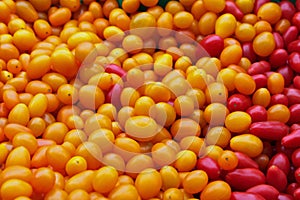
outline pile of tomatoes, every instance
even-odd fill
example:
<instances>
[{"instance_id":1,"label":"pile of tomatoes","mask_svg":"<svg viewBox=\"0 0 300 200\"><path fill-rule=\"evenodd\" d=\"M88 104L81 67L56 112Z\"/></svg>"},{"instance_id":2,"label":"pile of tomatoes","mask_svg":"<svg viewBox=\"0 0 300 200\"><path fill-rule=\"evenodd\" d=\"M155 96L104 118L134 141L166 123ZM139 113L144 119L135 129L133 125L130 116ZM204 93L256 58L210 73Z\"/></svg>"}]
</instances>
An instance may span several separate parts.
<instances>
[{"instance_id":1,"label":"pile of tomatoes","mask_svg":"<svg viewBox=\"0 0 300 200\"><path fill-rule=\"evenodd\" d=\"M276 3L266 0L189 0L167 1L163 8L158 0L81 0L0 0L0 199L7 200L56 200L60 199L81 200L197 200L300 200L300 1L283 1Z\"/></svg>"}]
</instances>

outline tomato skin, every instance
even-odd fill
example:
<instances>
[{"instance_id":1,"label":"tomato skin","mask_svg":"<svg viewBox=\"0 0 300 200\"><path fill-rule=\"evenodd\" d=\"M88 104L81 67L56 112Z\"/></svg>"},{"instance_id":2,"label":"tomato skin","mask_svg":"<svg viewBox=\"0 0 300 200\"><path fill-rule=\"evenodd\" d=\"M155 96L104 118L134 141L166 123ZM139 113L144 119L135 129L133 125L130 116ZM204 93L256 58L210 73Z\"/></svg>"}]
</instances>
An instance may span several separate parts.
<instances>
[{"instance_id":1,"label":"tomato skin","mask_svg":"<svg viewBox=\"0 0 300 200\"><path fill-rule=\"evenodd\" d=\"M227 101L227 106L230 112L239 111L244 111L248 109L252 104L250 97L242 94L234 94L230 96Z\"/></svg>"},{"instance_id":2,"label":"tomato skin","mask_svg":"<svg viewBox=\"0 0 300 200\"><path fill-rule=\"evenodd\" d=\"M289 108L290 112L290 116L289 123L292 124L299 123L300 121L300 104L295 104L290 107Z\"/></svg>"},{"instance_id":3,"label":"tomato skin","mask_svg":"<svg viewBox=\"0 0 300 200\"><path fill-rule=\"evenodd\" d=\"M289 56L289 60L288 58L289 65L295 72L299 73L300 71L300 53L296 52L291 53Z\"/></svg>"},{"instance_id":4,"label":"tomato skin","mask_svg":"<svg viewBox=\"0 0 300 200\"><path fill-rule=\"evenodd\" d=\"M213 181L208 184L201 193L200 198L202 200L212 200L216 199L221 200L229 200L232 192L230 187L226 182L219 180L215 181Z\"/></svg>"},{"instance_id":5,"label":"tomato skin","mask_svg":"<svg viewBox=\"0 0 300 200\"><path fill-rule=\"evenodd\" d=\"M287 194L288 194L292 195L297 188L299 187L299 183L294 182L292 183L291 183L288 185L286 190Z\"/></svg>"},{"instance_id":6,"label":"tomato skin","mask_svg":"<svg viewBox=\"0 0 300 200\"><path fill-rule=\"evenodd\" d=\"M236 4L234 1L226 1L225 4L225 10L224 8L223 12L230 13L235 16L235 18L239 21L241 21L244 16L243 12L240 9Z\"/></svg>"},{"instance_id":7,"label":"tomato skin","mask_svg":"<svg viewBox=\"0 0 300 200\"><path fill-rule=\"evenodd\" d=\"M293 196L288 194L280 193L278 196L278 200L294 200Z\"/></svg>"},{"instance_id":8,"label":"tomato skin","mask_svg":"<svg viewBox=\"0 0 300 200\"><path fill-rule=\"evenodd\" d=\"M296 129L298 130L295 130L289 134L282 138L281 143L284 147L289 148L295 148L300 147L300 129Z\"/></svg>"},{"instance_id":9,"label":"tomato skin","mask_svg":"<svg viewBox=\"0 0 300 200\"><path fill-rule=\"evenodd\" d=\"M300 89L300 76L298 75L296 75L293 80L293 86L298 89Z\"/></svg>"},{"instance_id":10,"label":"tomato skin","mask_svg":"<svg viewBox=\"0 0 300 200\"><path fill-rule=\"evenodd\" d=\"M283 94L287 96L289 105L292 106L290 105L299 104L300 102L300 91L299 89L291 88L285 88L283 92Z\"/></svg>"},{"instance_id":11,"label":"tomato skin","mask_svg":"<svg viewBox=\"0 0 300 200\"><path fill-rule=\"evenodd\" d=\"M254 168L258 169L258 164L247 155L243 153L239 152L234 152L238 159L238 164L237 168Z\"/></svg>"},{"instance_id":12,"label":"tomato skin","mask_svg":"<svg viewBox=\"0 0 300 200\"><path fill-rule=\"evenodd\" d=\"M281 169L274 165L273 165L269 167L266 174L266 182L270 185L274 186L277 190L281 192L284 191L287 185L287 178L285 174Z\"/></svg>"},{"instance_id":13,"label":"tomato skin","mask_svg":"<svg viewBox=\"0 0 300 200\"><path fill-rule=\"evenodd\" d=\"M282 17L289 20L290 21L291 21L296 11L294 4L288 1L283 1L279 3L279 4L281 8L282 13Z\"/></svg>"},{"instance_id":14,"label":"tomato skin","mask_svg":"<svg viewBox=\"0 0 300 200\"><path fill-rule=\"evenodd\" d=\"M217 162L213 159L209 157L202 157L204 158L199 158L197 162L197 169L202 170L206 172L210 180L214 180L219 178L220 174L221 173L220 168Z\"/></svg>"},{"instance_id":15,"label":"tomato skin","mask_svg":"<svg viewBox=\"0 0 300 200\"><path fill-rule=\"evenodd\" d=\"M252 76L252 75L261 74L266 73L264 72L270 71L271 67L266 68L266 67L263 66L267 66L262 64L264 63L260 62L256 62L252 64L251 65L248 70L247 69L248 74Z\"/></svg>"},{"instance_id":16,"label":"tomato skin","mask_svg":"<svg viewBox=\"0 0 300 200\"><path fill-rule=\"evenodd\" d=\"M300 124L299 123L297 124L293 124L290 128L290 132L294 131L295 130L300 129Z\"/></svg>"},{"instance_id":17,"label":"tomato skin","mask_svg":"<svg viewBox=\"0 0 300 200\"><path fill-rule=\"evenodd\" d=\"M266 108L260 105L254 105L250 107L249 107L246 112L251 116L252 122L268 121L267 120L267 112Z\"/></svg>"},{"instance_id":18,"label":"tomato skin","mask_svg":"<svg viewBox=\"0 0 300 200\"><path fill-rule=\"evenodd\" d=\"M218 57L221 53L224 47L224 39L221 37L215 34L211 34L202 39L199 44L208 52L210 56L214 57Z\"/></svg>"},{"instance_id":19,"label":"tomato skin","mask_svg":"<svg viewBox=\"0 0 300 200\"><path fill-rule=\"evenodd\" d=\"M288 175L290 171L290 163L289 158L285 155L287 154L282 153L279 153L275 154L269 162L268 166L270 167L270 166L274 165L281 169L286 175Z\"/></svg>"},{"instance_id":20,"label":"tomato skin","mask_svg":"<svg viewBox=\"0 0 300 200\"><path fill-rule=\"evenodd\" d=\"M278 121L265 121L261 122L256 122L251 124L249 129L250 133L257 136L261 138L272 140L280 140L284 137L289 133L289 127L283 123Z\"/></svg>"},{"instance_id":21,"label":"tomato skin","mask_svg":"<svg viewBox=\"0 0 300 200\"><path fill-rule=\"evenodd\" d=\"M121 77L125 76L126 75L126 71L125 71L119 66L114 64L110 64L106 66L105 67L105 72L110 73L114 73L120 76Z\"/></svg>"},{"instance_id":22,"label":"tomato skin","mask_svg":"<svg viewBox=\"0 0 300 200\"><path fill-rule=\"evenodd\" d=\"M289 53L296 52L300 53L300 40L298 39L299 40L295 40L289 43L287 47L287 49Z\"/></svg>"},{"instance_id":23,"label":"tomato skin","mask_svg":"<svg viewBox=\"0 0 300 200\"><path fill-rule=\"evenodd\" d=\"M271 100L269 106L272 106L278 104L282 104L286 106L288 106L288 98L283 94L276 94L271 96Z\"/></svg>"},{"instance_id":24,"label":"tomato skin","mask_svg":"<svg viewBox=\"0 0 300 200\"><path fill-rule=\"evenodd\" d=\"M291 84L294 77L294 72L292 68L287 65L284 65L277 69L277 72L281 74L283 76L284 80L284 86L287 87Z\"/></svg>"},{"instance_id":25,"label":"tomato skin","mask_svg":"<svg viewBox=\"0 0 300 200\"><path fill-rule=\"evenodd\" d=\"M256 0L254 4L254 12L256 15L260 7L264 4L268 2L270 2L270 0Z\"/></svg>"},{"instance_id":26,"label":"tomato skin","mask_svg":"<svg viewBox=\"0 0 300 200\"><path fill-rule=\"evenodd\" d=\"M257 75L253 75L252 77L256 84L256 88L258 89L259 88L263 88L267 86L267 76L263 74L255 74Z\"/></svg>"},{"instance_id":27,"label":"tomato skin","mask_svg":"<svg viewBox=\"0 0 300 200\"><path fill-rule=\"evenodd\" d=\"M293 195L294 199L300 199L300 189L298 188L294 191Z\"/></svg>"},{"instance_id":28,"label":"tomato skin","mask_svg":"<svg viewBox=\"0 0 300 200\"><path fill-rule=\"evenodd\" d=\"M275 46L276 49L280 48L284 48L284 43L283 38L280 33L276 32L273 32L273 36L275 41L276 46L275 44L276 48Z\"/></svg>"},{"instance_id":29,"label":"tomato skin","mask_svg":"<svg viewBox=\"0 0 300 200\"><path fill-rule=\"evenodd\" d=\"M254 62L257 58L256 54L255 53L251 42L246 42L242 44L243 54L243 56L247 58L252 62Z\"/></svg>"},{"instance_id":30,"label":"tomato skin","mask_svg":"<svg viewBox=\"0 0 300 200\"><path fill-rule=\"evenodd\" d=\"M296 26L290 26L284 33L283 35L283 39L286 47L287 45L288 47L288 44L296 39L297 39L298 34L298 30Z\"/></svg>"},{"instance_id":31,"label":"tomato skin","mask_svg":"<svg viewBox=\"0 0 300 200\"><path fill-rule=\"evenodd\" d=\"M231 199L229 200L240 200L244 199L251 200L267 200L261 196L262 195L246 192L232 192Z\"/></svg>"},{"instance_id":32,"label":"tomato skin","mask_svg":"<svg viewBox=\"0 0 300 200\"><path fill-rule=\"evenodd\" d=\"M299 168L300 166L300 148L297 149L293 152L291 157L292 159L292 163L295 167Z\"/></svg>"},{"instance_id":33,"label":"tomato skin","mask_svg":"<svg viewBox=\"0 0 300 200\"><path fill-rule=\"evenodd\" d=\"M260 184L262 185L258 185L248 189L246 192L248 192L258 194L262 196L266 199L271 200L278 200L279 191L275 188L272 186L265 184Z\"/></svg>"},{"instance_id":34,"label":"tomato skin","mask_svg":"<svg viewBox=\"0 0 300 200\"><path fill-rule=\"evenodd\" d=\"M228 173L227 174L225 177L226 182L234 189L243 191L248 189L254 186L265 183L265 176L259 169L251 168L245 168L241 169L236 169Z\"/></svg>"},{"instance_id":35,"label":"tomato skin","mask_svg":"<svg viewBox=\"0 0 300 200\"><path fill-rule=\"evenodd\" d=\"M279 49L274 50L270 56L269 61L273 68L274 67L279 67L285 65L288 59L288 52L284 49L279 48Z\"/></svg>"},{"instance_id":36,"label":"tomato skin","mask_svg":"<svg viewBox=\"0 0 300 200\"><path fill-rule=\"evenodd\" d=\"M291 22L292 20L292 24L296 26L298 27L296 28L300 28L300 12L297 12L293 15ZM296 3L297 5L297 3L300 4L298 2L300 1L297 0ZM299 11L299 9L297 10Z\"/></svg>"}]
</instances>

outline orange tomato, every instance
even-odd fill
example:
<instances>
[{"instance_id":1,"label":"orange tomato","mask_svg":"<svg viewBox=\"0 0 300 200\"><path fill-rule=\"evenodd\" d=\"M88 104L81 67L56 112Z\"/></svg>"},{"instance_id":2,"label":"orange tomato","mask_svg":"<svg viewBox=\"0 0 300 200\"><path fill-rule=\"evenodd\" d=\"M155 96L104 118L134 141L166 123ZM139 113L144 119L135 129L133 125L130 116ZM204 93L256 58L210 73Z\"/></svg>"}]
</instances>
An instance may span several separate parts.
<instances>
[{"instance_id":1,"label":"orange tomato","mask_svg":"<svg viewBox=\"0 0 300 200\"><path fill-rule=\"evenodd\" d=\"M22 146L26 148L29 151L30 155L34 154L34 153L37 149L38 148L38 144L36 139L35 136L29 133L21 133L23 132L16 134L13 138L12 143L14 147L17 147Z\"/></svg>"},{"instance_id":2,"label":"orange tomato","mask_svg":"<svg viewBox=\"0 0 300 200\"><path fill-rule=\"evenodd\" d=\"M131 184L125 183L126 184L121 184L116 187L109 193L108 198L114 200L119 200L123 198L126 199L138 200L140 197L140 196L135 186Z\"/></svg>"},{"instance_id":3,"label":"orange tomato","mask_svg":"<svg viewBox=\"0 0 300 200\"><path fill-rule=\"evenodd\" d=\"M253 104L258 105L262 105L260 106L267 107L269 105L271 98L271 96L269 90L265 88L260 88L258 89L257 89L254 93L252 97L252 100Z\"/></svg>"},{"instance_id":4,"label":"orange tomato","mask_svg":"<svg viewBox=\"0 0 300 200\"><path fill-rule=\"evenodd\" d=\"M218 163L221 168L225 170L232 170L236 168L238 164L238 159L234 152L229 150L224 150L226 151L223 151L221 155L218 159Z\"/></svg>"},{"instance_id":5,"label":"orange tomato","mask_svg":"<svg viewBox=\"0 0 300 200\"><path fill-rule=\"evenodd\" d=\"M13 178L8 180L3 183L0 189L0 192L2 199L12 200L20 196L30 197L31 196L33 191L32 186L28 183L22 180L17 179Z\"/></svg>"},{"instance_id":6,"label":"orange tomato","mask_svg":"<svg viewBox=\"0 0 300 200\"><path fill-rule=\"evenodd\" d=\"M201 193L201 197L200 195L201 200L210 200L215 199L226 200L230 199L231 195L231 187L226 182L219 180L217 181L213 181L209 183L208 184Z\"/></svg>"},{"instance_id":7,"label":"orange tomato","mask_svg":"<svg viewBox=\"0 0 300 200\"><path fill-rule=\"evenodd\" d=\"M45 139L50 139L54 141L58 144L62 144L63 141L65 136L69 130L67 126L64 123L60 122L56 122L47 126L47 127L44 132L42 137Z\"/></svg>"},{"instance_id":8,"label":"orange tomato","mask_svg":"<svg viewBox=\"0 0 300 200\"><path fill-rule=\"evenodd\" d=\"M92 142L86 141L79 145L76 149L75 155L83 157L86 160L87 164L87 169L98 169L101 165L102 153L100 147L96 144Z\"/></svg>"},{"instance_id":9,"label":"orange tomato","mask_svg":"<svg viewBox=\"0 0 300 200\"><path fill-rule=\"evenodd\" d=\"M46 155L48 162L53 168L58 170L65 169L66 164L71 157L70 153L62 146L58 145L50 145L46 152Z\"/></svg>"},{"instance_id":10,"label":"orange tomato","mask_svg":"<svg viewBox=\"0 0 300 200\"><path fill-rule=\"evenodd\" d=\"M267 113L267 119L270 121L279 121L283 123L285 123L289 120L290 116L290 111L287 106L286 106L282 104L277 104L268 108Z\"/></svg>"},{"instance_id":11,"label":"orange tomato","mask_svg":"<svg viewBox=\"0 0 300 200\"><path fill-rule=\"evenodd\" d=\"M26 1L19 1L15 3L16 7L16 14L17 14L23 19L27 22L31 23L37 20L38 18L38 14L37 12L31 3L32 2Z\"/></svg>"},{"instance_id":12,"label":"orange tomato","mask_svg":"<svg viewBox=\"0 0 300 200\"><path fill-rule=\"evenodd\" d=\"M235 76L234 83L235 87L239 92L243 94L248 95L252 94L255 90L256 88L256 84L252 77L249 75L245 73L239 73Z\"/></svg>"},{"instance_id":13,"label":"orange tomato","mask_svg":"<svg viewBox=\"0 0 300 200\"><path fill-rule=\"evenodd\" d=\"M40 168L39 168L33 172L33 177L31 181L31 185L32 185L34 191L40 193L46 193L51 190L55 183L55 176L54 172L51 169L44 167Z\"/></svg>"},{"instance_id":14,"label":"orange tomato","mask_svg":"<svg viewBox=\"0 0 300 200\"><path fill-rule=\"evenodd\" d=\"M60 8L57 9L57 10L52 13L51 14L49 17L49 22L52 24L50 25L56 26L60 26L64 24L70 20L71 18L72 13L71 12L68 8L64 7Z\"/></svg>"},{"instance_id":15,"label":"orange tomato","mask_svg":"<svg viewBox=\"0 0 300 200\"><path fill-rule=\"evenodd\" d=\"M87 170L73 176L69 179L66 182L64 190L69 193L77 189L82 189L86 191L86 192L90 192L93 190L92 181L94 177L95 173L95 172L91 170Z\"/></svg>"},{"instance_id":16,"label":"orange tomato","mask_svg":"<svg viewBox=\"0 0 300 200\"><path fill-rule=\"evenodd\" d=\"M15 148L8 154L6 161L6 166L11 166L18 165L23 166L29 168L30 166L30 154L26 147L22 147L24 146L20 146Z\"/></svg>"},{"instance_id":17,"label":"orange tomato","mask_svg":"<svg viewBox=\"0 0 300 200\"><path fill-rule=\"evenodd\" d=\"M201 170L193 170L195 171L188 172L188 173L183 180L182 184L185 191L191 194L194 194L200 192L204 189L208 182L208 177L205 171Z\"/></svg>"},{"instance_id":18,"label":"orange tomato","mask_svg":"<svg viewBox=\"0 0 300 200\"><path fill-rule=\"evenodd\" d=\"M92 183L94 190L100 193L107 193L114 189L116 184L118 180L118 173L116 169L112 167L106 166L101 168L95 172L95 176Z\"/></svg>"},{"instance_id":19,"label":"orange tomato","mask_svg":"<svg viewBox=\"0 0 300 200\"><path fill-rule=\"evenodd\" d=\"M276 73L276 72L272 74L268 77L267 86L268 89L271 94L278 94L282 92L284 88L284 80L283 76L279 73Z\"/></svg>"},{"instance_id":20,"label":"orange tomato","mask_svg":"<svg viewBox=\"0 0 300 200\"><path fill-rule=\"evenodd\" d=\"M156 171L156 170L152 168L148 168L139 173L135 181L135 186L139 194L142 198L147 199L154 197L158 194L162 185L162 179L160 173ZM151 188L150 186L149 184L151 184Z\"/></svg>"}]
</instances>

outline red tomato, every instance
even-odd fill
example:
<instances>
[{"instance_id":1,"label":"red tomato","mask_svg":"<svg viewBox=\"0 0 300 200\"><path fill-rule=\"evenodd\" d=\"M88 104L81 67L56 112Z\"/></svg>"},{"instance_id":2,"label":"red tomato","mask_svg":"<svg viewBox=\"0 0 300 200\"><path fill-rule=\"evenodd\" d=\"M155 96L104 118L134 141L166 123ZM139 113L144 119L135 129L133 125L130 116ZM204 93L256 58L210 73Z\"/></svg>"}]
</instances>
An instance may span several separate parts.
<instances>
[{"instance_id":1,"label":"red tomato","mask_svg":"<svg viewBox=\"0 0 300 200\"><path fill-rule=\"evenodd\" d=\"M282 94L276 94L271 96L271 100L269 106L272 106L278 104L282 104L286 106L288 106L288 99L286 95Z\"/></svg>"},{"instance_id":2,"label":"red tomato","mask_svg":"<svg viewBox=\"0 0 300 200\"><path fill-rule=\"evenodd\" d=\"M224 47L224 39L217 35L213 34L207 36L200 41L200 45L208 52L210 56L214 57L218 57L221 53Z\"/></svg>"},{"instance_id":3,"label":"red tomato","mask_svg":"<svg viewBox=\"0 0 300 200\"><path fill-rule=\"evenodd\" d=\"M247 113L251 116L252 122L266 121L267 119L267 111L265 107L258 105L254 105L247 109Z\"/></svg>"},{"instance_id":4,"label":"red tomato","mask_svg":"<svg viewBox=\"0 0 300 200\"><path fill-rule=\"evenodd\" d=\"M293 70L299 73L300 71L300 53L296 52L293 52L293 53L289 55L289 60L288 58L289 65ZM300 14L299 15L300 17Z\"/></svg>"},{"instance_id":5,"label":"red tomato","mask_svg":"<svg viewBox=\"0 0 300 200\"><path fill-rule=\"evenodd\" d=\"M230 96L227 101L227 106L230 112L239 111L244 111L248 109L252 104L250 97L246 95L240 94L234 94Z\"/></svg>"}]
</instances>

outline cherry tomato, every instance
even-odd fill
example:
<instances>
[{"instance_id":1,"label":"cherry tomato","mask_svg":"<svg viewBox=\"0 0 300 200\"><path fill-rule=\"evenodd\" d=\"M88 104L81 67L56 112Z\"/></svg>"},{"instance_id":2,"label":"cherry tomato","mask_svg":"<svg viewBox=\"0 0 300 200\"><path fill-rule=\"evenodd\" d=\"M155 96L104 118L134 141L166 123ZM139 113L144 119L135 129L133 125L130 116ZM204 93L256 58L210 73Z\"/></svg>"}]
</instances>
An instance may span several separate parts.
<instances>
[{"instance_id":1,"label":"cherry tomato","mask_svg":"<svg viewBox=\"0 0 300 200\"><path fill-rule=\"evenodd\" d=\"M227 106L230 112L237 111L244 111L248 109L252 104L250 97L245 95L239 94L233 94L228 98L227 103L228 103Z\"/></svg>"},{"instance_id":2,"label":"cherry tomato","mask_svg":"<svg viewBox=\"0 0 300 200\"><path fill-rule=\"evenodd\" d=\"M218 181L214 181L209 183L204 189L201 193L201 200L219 199L222 200L230 199L231 195L231 188L229 184L223 181L219 180Z\"/></svg>"}]
</instances>

